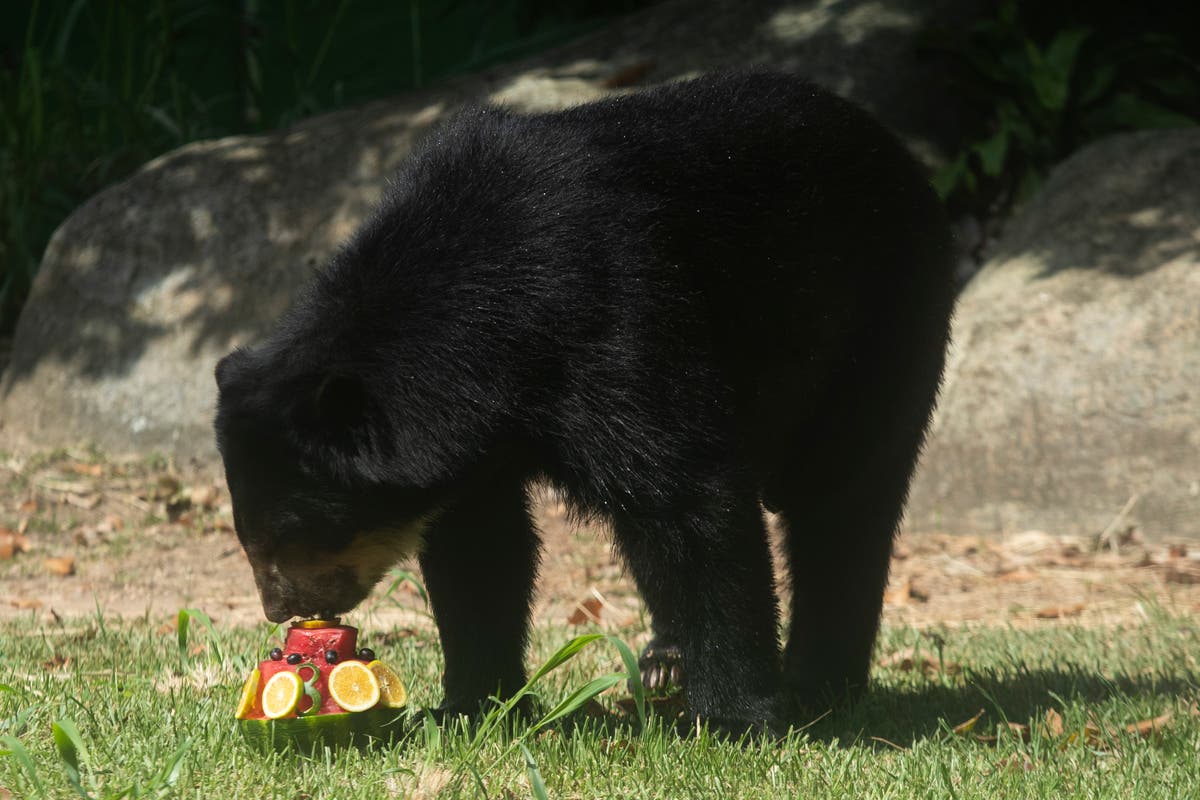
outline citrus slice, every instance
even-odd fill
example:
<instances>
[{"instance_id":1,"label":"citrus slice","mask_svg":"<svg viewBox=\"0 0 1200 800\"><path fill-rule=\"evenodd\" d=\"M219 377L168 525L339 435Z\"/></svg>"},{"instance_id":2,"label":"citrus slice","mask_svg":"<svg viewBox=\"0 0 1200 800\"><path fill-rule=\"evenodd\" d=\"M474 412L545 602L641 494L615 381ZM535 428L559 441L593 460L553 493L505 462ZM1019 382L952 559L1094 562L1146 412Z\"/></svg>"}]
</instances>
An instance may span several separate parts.
<instances>
[{"instance_id":1,"label":"citrus slice","mask_svg":"<svg viewBox=\"0 0 1200 800\"><path fill-rule=\"evenodd\" d=\"M364 711L371 708L377 704L381 696L380 685L375 673L360 661L345 661L340 663L330 672L327 683L330 694L345 711L356 712Z\"/></svg>"},{"instance_id":2,"label":"citrus slice","mask_svg":"<svg viewBox=\"0 0 1200 800\"><path fill-rule=\"evenodd\" d=\"M304 629L311 629L326 628L336 626L340 624L340 619L335 617L331 619L322 619L316 618L303 620L293 623L293 627Z\"/></svg>"},{"instance_id":3,"label":"citrus slice","mask_svg":"<svg viewBox=\"0 0 1200 800\"><path fill-rule=\"evenodd\" d=\"M382 706L390 708L400 708L406 704L407 696L406 688L396 673L380 660L373 660L366 665L373 673L379 684L380 690L380 702Z\"/></svg>"},{"instance_id":4,"label":"citrus slice","mask_svg":"<svg viewBox=\"0 0 1200 800\"><path fill-rule=\"evenodd\" d=\"M254 668L247 680L243 685L240 697L235 713L235 719L243 719L247 717L254 708L256 702L258 689L260 681L260 672L258 668Z\"/></svg>"},{"instance_id":5,"label":"citrus slice","mask_svg":"<svg viewBox=\"0 0 1200 800\"><path fill-rule=\"evenodd\" d=\"M302 684L298 675L290 671L281 671L272 676L264 688L262 702L264 716L270 719L276 719L284 717L295 711L302 692Z\"/></svg>"}]
</instances>

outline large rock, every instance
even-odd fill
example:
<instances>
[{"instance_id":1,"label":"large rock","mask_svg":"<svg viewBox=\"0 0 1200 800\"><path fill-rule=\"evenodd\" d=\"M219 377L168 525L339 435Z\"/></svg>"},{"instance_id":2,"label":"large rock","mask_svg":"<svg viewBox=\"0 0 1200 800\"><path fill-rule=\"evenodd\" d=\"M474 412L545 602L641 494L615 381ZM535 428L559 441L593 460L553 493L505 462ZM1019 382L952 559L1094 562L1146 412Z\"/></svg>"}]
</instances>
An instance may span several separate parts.
<instances>
[{"instance_id":1,"label":"large rock","mask_svg":"<svg viewBox=\"0 0 1200 800\"><path fill-rule=\"evenodd\" d=\"M525 63L454 81L395 100L316 118L275 135L233 138L187 146L160 158L78 209L54 235L15 336L12 361L5 377L0 417L6 442L57 445L89 441L117 451L157 449L181 456L213 456L210 422L215 393L211 372L215 359L236 344L253 340L286 305L295 289L357 224L378 197L385 179L424 131L465 100L491 97L525 109L556 107L587 100L627 84L663 81L710 69L756 64L801 71L871 107L926 154L952 134L952 121L929 88L941 83L936 73L912 61L912 34L924 18L962 16L966 3L908 1L883 4L867 1L781 3L762 0L672 0L649 9L587 39Z\"/></svg>"},{"instance_id":2,"label":"large rock","mask_svg":"<svg viewBox=\"0 0 1200 800\"><path fill-rule=\"evenodd\" d=\"M1200 535L1200 128L1120 136L1102 141L1075 155L1055 171L1041 193L1010 223L995 254L961 296L954 333L955 340L939 410L910 503L910 528L986 532L1038 528L1052 532L1094 534L1136 522L1148 535Z\"/></svg>"}]
</instances>

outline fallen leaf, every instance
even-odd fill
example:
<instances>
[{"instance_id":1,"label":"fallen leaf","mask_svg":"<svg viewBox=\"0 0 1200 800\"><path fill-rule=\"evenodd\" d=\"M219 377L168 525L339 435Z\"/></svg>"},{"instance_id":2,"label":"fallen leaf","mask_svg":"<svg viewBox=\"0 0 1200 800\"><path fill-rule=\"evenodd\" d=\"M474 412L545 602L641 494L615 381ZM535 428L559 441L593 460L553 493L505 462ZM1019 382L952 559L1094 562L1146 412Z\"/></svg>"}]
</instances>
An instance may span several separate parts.
<instances>
[{"instance_id":1,"label":"fallen leaf","mask_svg":"<svg viewBox=\"0 0 1200 800\"><path fill-rule=\"evenodd\" d=\"M189 650L189 655L193 657L198 656L205 652L207 649L206 643L201 642L193 645Z\"/></svg>"},{"instance_id":2,"label":"fallen leaf","mask_svg":"<svg viewBox=\"0 0 1200 800\"><path fill-rule=\"evenodd\" d=\"M953 727L953 732L958 735L963 735L972 731L979 720L985 715L985 709L980 709L973 717Z\"/></svg>"},{"instance_id":3,"label":"fallen leaf","mask_svg":"<svg viewBox=\"0 0 1200 800\"><path fill-rule=\"evenodd\" d=\"M579 625L599 622L601 612L603 605L599 599L594 597L590 597L581 602L570 615L567 620L568 624L575 625Z\"/></svg>"},{"instance_id":4,"label":"fallen leaf","mask_svg":"<svg viewBox=\"0 0 1200 800\"><path fill-rule=\"evenodd\" d=\"M1170 711L1152 719L1144 720L1126 725L1126 731L1143 738L1146 738L1154 734L1158 734L1170 721L1172 716Z\"/></svg>"},{"instance_id":5,"label":"fallen leaf","mask_svg":"<svg viewBox=\"0 0 1200 800\"><path fill-rule=\"evenodd\" d=\"M191 490L189 496L189 500L194 507L206 509L211 509L215 507L220 496L218 488L214 486L206 486L202 487L196 487Z\"/></svg>"},{"instance_id":6,"label":"fallen leaf","mask_svg":"<svg viewBox=\"0 0 1200 800\"><path fill-rule=\"evenodd\" d=\"M1039 619L1055 619L1078 616L1086 609L1085 604L1078 603L1069 606L1045 608L1037 612L1036 617Z\"/></svg>"},{"instance_id":7,"label":"fallen leaf","mask_svg":"<svg viewBox=\"0 0 1200 800\"><path fill-rule=\"evenodd\" d=\"M1013 569L999 574L995 577L998 581L1006 583L1015 583L1028 582L1036 579L1037 575L1031 571L1020 569Z\"/></svg>"},{"instance_id":8,"label":"fallen leaf","mask_svg":"<svg viewBox=\"0 0 1200 800\"><path fill-rule=\"evenodd\" d=\"M20 503L18 510L20 514L31 514L36 513L39 509L39 504L37 500L33 498L30 498Z\"/></svg>"},{"instance_id":9,"label":"fallen leaf","mask_svg":"<svg viewBox=\"0 0 1200 800\"><path fill-rule=\"evenodd\" d=\"M909 585L909 595L911 599L919 603L925 603L929 601L930 597L930 592L923 582L915 581L911 581Z\"/></svg>"},{"instance_id":10,"label":"fallen leaf","mask_svg":"<svg viewBox=\"0 0 1200 800\"><path fill-rule=\"evenodd\" d=\"M897 669L901 671L911 671L918 669L928 676L942 672L948 675L955 675L961 672L961 666L955 662L949 661L942 662L928 654L916 655L915 648L909 647L901 650L883 659L878 663L881 667Z\"/></svg>"},{"instance_id":11,"label":"fallen leaf","mask_svg":"<svg viewBox=\"0 0 1200 800\"><path fill-rule=\"evenodd\" d=\"M66 503L85 510L91 510L96 508L101 502L101 498L99 494L88 494L66 493L64 496Z\"/></svg>"},{"instance_id":12,"label":"fallen leaf","mask_svg":"<svg viewBox=\"0 0 1200 800\"><path fill-rule=\"evenodd\" d=\"M1064 725L1062 716L1056 709L1048 709L1045 715L1044 721L1046 733L1053 738L1059 738L1063 736L1064 732Z\"/></svg>"},{"instance_id":13,"label":"fallen leaf","mask_svg":"<svg viewBox=\"0 0 1200 800\"><path fill-rule=\"evenodd\" d=\"M1035 769L1035 763L1026 756L1018 754L1014 754L996 763L996 769L1011 772L1029 772Z\"/></svg>"},{"instance_id":14,"label":"fallen leaf","mask_svg":"<svg viewBox=\"0 0 1200 800\"><path fill-rule=\"evenodd\" d=\"M166 635L176 633L178 621L177 617L173 616L168 618L165 622L156 629L156 634L161 635Z\"/></svg>"},{"instance_id":15,"label":"fallen leaf","mask_svg":"<svg viewBox=\"0 0 1200 800\"><path fill-rule=\"evenodd\" d=\"M9 600L9 604L15 608L22 610L37 609L42 607L43 603L39 600L31 598L16 598Z\"/></svg>"},{"instance_id":16,"label":"fallen leaf","mask_svg":"<svg viewBox=\"0 0 1200 800\"><path fill-rule=\"evenodd\" d=\"M910 598L911 584L908 579L905 579L897 585L888 587L883 596L883 601L885 605L890 605L897 606L906 604Z\"/></svg>"},{"instance_id":17,"label":"fallen leaf","mask_svg":"<svg viewBox=\"0 0 1200 800\"><path fill-rule=\"evenodd\" d=\"M124 529L124 523L122 518L114 514L109 514L104 517L102 521L96 525L96 530L104 534L108 534Z\"/></svg>"},{"instance_id":18,"label":"fallen leaf","mask_svg":"<svg viewBox=\"0 0 1200 800\"><path fill-rule=\"evenodd\" d=\"M1184 543L1174 543L1168 545L1167 553L1170 558L1186 558L1188 554L1188 546Z\"/></svg>"},{"instance_id":19,"label":"fallen leaf","mask_svg":"<svg viewBox=\"0 0 1200 800\"><path fill-rule=\"evenodd\" d=\"M104 470L103 464L90 464L77 461L67 462L66 468L70 471L80 475L84 475L94 477L102 477Z\"/></svg>"},{"instance_id":20,"label":"fallen leaf","mask_svg":"<svg viewBox=\"0 0 1200 800\"><path fill-rule=\"evenodd\" d=\"M70 658L57 653L50 660L42 663L42 667L47 671L65 668L70 662Z\"/></svg>"},{"instance_id":21,"label":"fallen leaf","mask_svg":"<svg viewBox=\"0 0 1200 800\"><path fill-rule=\"evenodd\" d=\"M1178 559L1170 561L1164 566L1163 577L1167 583L1189 584L1188 585L1200 583L1200 561Z\"/></svg>"},{"instance_id":22,"label":"fallen leaf","mask_svg":"<svg viewBox=\"0 0 1200 800\"><path fill-rule=\"evenodd\" d=\"M12 558L18 553L28 552L30 548L30 542L23 534L6 528L0 528L0 560L7 560Z\"/></svg>"},{"instance_id":23,"label":"fallen leaf","mask_svg":"<svg viewBox=\"0 0 1200 800\"><path fill-rule=\"evenodd\" d=\"M70 576L75 574L75 558L63 556L65 557L53 557L45 559L44 564L45 568L53 574L65 577Z\"/></svg>"}]
</instances>

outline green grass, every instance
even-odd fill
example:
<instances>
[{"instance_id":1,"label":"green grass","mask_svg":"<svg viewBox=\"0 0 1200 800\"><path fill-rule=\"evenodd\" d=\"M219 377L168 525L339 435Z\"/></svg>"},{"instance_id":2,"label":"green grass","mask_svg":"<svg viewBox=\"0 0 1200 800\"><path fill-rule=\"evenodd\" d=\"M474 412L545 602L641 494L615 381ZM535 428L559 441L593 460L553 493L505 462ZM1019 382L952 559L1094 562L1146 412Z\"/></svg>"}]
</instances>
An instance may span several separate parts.
<instances>
[{"instance_id":1,"label":"green grass","mask_svg":"<svg viewBox=\"0 0 1200 800\"><path fill-rule=\"evenodd\" d=\"M238 738L232 713L240 684L273 640L271 628L210 628L194 615L184 634L160 629L161 620L114 621L98 616L48 627L28 621L5 622L0 637L0 785L17 797L226 797L230 798L531 797L548 797L1125 798L1200 797L1200 722L1192 710L1198 694L1200 635L1188 619L1153 614L1148 623L1125 629L1042 628L1033 630L956 627L933 636L903 627L884 631L881 654L913 646L961 669L930 673L879 667L873 693L855 709L828 716L781 742L729 743L703 736L682 738L654 713L643 730L633 717L612 712L624 682L598 697L608 714L562 720L542 727L508 726L495 714L482 729L438 728L416 719L410 738L384 749L319 754L316 758L254 755ZM361 638L403 675L418 706L436 703L442 661L432 625L412 632L375 628L365 619ZM625 670L620 652L601 638L547 673L534 688L547 710L590 681ZM573 638L566 628L544 627L534 633L530 663L542 664ZM1125 725L1167 713L1172 715L1159 734L1143 737L1125 732ZM1003 733L994 745L974 737L994 734L1005 721L1033 723L1029 741ZM1062 714L1065 732L1052 736L1039 722L1051 708ZM955 734L951 728L985 710L971 734ZM1089 722L1105 732L1083 736Z\"/></svg>"}]
</instances>

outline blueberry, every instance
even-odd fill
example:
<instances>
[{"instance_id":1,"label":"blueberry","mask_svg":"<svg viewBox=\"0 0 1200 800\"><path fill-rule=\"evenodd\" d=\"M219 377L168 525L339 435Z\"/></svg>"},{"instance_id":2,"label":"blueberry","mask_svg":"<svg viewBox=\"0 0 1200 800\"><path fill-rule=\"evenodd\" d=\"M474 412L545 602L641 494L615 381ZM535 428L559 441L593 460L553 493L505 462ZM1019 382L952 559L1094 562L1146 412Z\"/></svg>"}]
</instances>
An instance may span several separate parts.
<instances>
[{"instance_id":1,"label":"blueberry","mask_svg":"<svg viewBox=\"0 0 1200 800\"><path fill-rule=\"evenodd\" d=\"M275 647L270 651L269 656L271 660L278 660L282 659L283 655L281 648Z\"/></svg>"},{"instance_id":2,"label":"blueberry","mask_svg":"<svg viewBox=\"0 0 1200 800\"><path fill-rule=\"evenodd\" d=\"M301 654L297 653L292 653L287 655L286 660L288 664L293 665L299 664L301 662L302 658Z\"/></svg>"},{"instance_id":3,"label":"blueberry","mask_svg":"<svg viewBox=\"0 0 1200 800\"><path fill-rule=\"evenodd\" d=\"M336 663L338 660L338 655L337 651L332 649L325 652L325 659L327 663L332 664Z\"/></svg>"},{"instance_id":4,"label":"blueberry","mask_svg":"<svg viewBox=\"0 0 1200 800\"><path fill-rule=\"evenodd\" d=\"M376 659L374 651L369 648L362 648L359 652L359 658L364 661L372 661Z\"/></svg>"}]
</instances>

